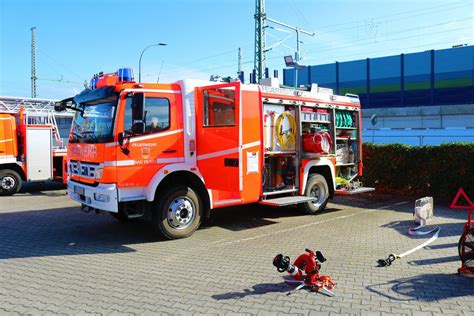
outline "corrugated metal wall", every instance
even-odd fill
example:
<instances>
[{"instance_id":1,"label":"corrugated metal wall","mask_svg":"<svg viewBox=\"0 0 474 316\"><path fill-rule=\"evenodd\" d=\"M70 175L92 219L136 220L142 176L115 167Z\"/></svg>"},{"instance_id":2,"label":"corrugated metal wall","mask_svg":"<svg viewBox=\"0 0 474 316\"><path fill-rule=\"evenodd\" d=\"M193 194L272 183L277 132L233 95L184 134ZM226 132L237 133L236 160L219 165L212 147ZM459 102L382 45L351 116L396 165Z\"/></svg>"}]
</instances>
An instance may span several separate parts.
<instances>
[{"instance_id":1,"label":"corrugated metal wall","mask_svg":"<svg viewBox=\"0 0 474 316\"><path fill-rule=\"evenodd\" d=\"M363 108L378 108L453 104L474 104L474 46L467 46L463 47L440 50L432 50L423 52L344 62L338 62L324 65L308 66L298 72L298 85L306 85L316 83L320 86L334 89L336 94L354 93L360 96ZM284 69L284 84L288 86L294 86L295 78L294 69Z\"/></svg>"}]
</instances>

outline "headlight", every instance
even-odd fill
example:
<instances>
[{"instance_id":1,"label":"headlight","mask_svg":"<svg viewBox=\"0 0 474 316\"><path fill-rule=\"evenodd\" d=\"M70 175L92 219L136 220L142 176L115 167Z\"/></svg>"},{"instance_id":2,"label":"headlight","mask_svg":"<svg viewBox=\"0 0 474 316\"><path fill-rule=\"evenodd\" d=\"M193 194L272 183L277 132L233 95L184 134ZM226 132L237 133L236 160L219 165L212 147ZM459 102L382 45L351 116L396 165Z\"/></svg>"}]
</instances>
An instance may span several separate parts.
<instances>
[{"instance_id":1,"label":"headlight","mask_svg":"<svg viewBox=\"0 0 474 316\"><path fill-rule=\"evenodd\" d=\"M100 179L102 177L103 173L103 168L100 168L96 169L95 175L95 179Z\"/></svg>"},{"instance_id":2,"label":"headlight","mask_svg":"<svg viewBox=\"0 0 474 316\"><path fill-rule=\"evenodd\" d=\"M94 198L96 201L103 202L109 202L109 195L104 194L94 193Z\"/></svg>"}]
</instances>

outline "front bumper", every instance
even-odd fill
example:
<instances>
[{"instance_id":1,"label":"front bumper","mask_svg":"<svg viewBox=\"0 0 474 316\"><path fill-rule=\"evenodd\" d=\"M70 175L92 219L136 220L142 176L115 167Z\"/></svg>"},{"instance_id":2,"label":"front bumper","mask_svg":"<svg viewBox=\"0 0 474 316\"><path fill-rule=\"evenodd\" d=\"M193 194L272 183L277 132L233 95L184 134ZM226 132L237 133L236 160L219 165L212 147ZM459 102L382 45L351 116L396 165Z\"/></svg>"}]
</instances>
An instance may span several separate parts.
<instances>
[{"instance_id":1,"label":"front bumper","mask_svg":"<svg viewBox=\"0 0 474 316\"><path fill-rule=\"evenodd\" d=\"M100 210L117 213L118 211L118 199L117 188L115 184L99 184L98 186L94 187L82 184L69 179L68 182L68 194L70 198L80 203L91 207Z\"/></svg>"}]
</instances>

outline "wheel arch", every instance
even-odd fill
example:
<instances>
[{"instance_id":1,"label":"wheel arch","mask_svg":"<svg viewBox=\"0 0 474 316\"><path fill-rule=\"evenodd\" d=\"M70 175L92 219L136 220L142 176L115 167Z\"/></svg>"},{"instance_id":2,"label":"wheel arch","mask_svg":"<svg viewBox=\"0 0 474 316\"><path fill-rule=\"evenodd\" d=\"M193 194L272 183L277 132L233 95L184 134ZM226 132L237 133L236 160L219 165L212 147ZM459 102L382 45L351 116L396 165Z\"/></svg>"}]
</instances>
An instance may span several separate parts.
<instances>
[{"instance_id":1,"label":"wheel arch","mask_svg":"<svg viewBox=\"0 0 474 316\"><path fill-rule=\"evenodd\" d=\"M308 178L311 174L318 174L322 175L325 179L328 185L329 191L329 197L332 198L334 197L335 185L334 181L335 175L334 165L330 161L322 160L317 161L312 161L308 163L305 167L303 177L303 181L301 185L301 194L304 194Z\"/></svg>"},{"instance_id":2,"label":"wheel arch","mask_svg":"<svg viewBox=\"0 0 474 316\"><path fill-rule=\"evenodd\" d=\"M21 167L20 165L13 163L9 163L7 164L0 164L0 170L12 170L16 172L20 175L22 181L27 181L25 172L24 171Z\"/></svg>"},{"instance_id":3,"label":"wheel arch","mask_svg":"<svg viewBox=\"0 0 474 316\"><path fill-rule=\"evenodd\" d=\"M207 219L210 215L210 198L203 181L199 176L192 172L183 170L179 170L170 173L165 176L159 183L154 191L153 199L161 192L167 188L181 184L192 187L196 192L202 201L203 207L203 217Z\"/></svg>"}]
</instances>

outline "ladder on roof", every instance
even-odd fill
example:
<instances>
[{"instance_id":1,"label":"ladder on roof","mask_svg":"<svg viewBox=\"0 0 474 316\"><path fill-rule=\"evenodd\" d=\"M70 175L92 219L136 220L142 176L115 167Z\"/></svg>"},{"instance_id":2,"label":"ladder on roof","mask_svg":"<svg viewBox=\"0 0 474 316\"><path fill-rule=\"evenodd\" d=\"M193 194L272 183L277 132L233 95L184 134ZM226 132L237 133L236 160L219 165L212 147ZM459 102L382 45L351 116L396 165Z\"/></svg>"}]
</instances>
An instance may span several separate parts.
<instances>
[{"instance_id":1,"label":"ladder on roof","mask_svg":"<svg viewBox=\"0 0 474 316\"><path fill-rule=\"evenodd\" d=\"M52 128L53 135L59 147L65 147L59 133L59 131L54 113L51 109L39 109L41 110L36 109L35 111L30 111L30 109L25 109L24 116L24 124L29 125L44 125L51 126Z\"/></svg>"},{"instance_id":2,"label":"ladder on roof","mask_svg":"<svg viewBox=\"0 0 474 316\"><path fill-rule=\"evenodd\" d=\"M10 113L15 115L19 114L22 107L24 108L24 124L33 125L48 125L52 127L52 131L57 145L60 147L64 147L64 143L59 133L59 129L56 120L56 116L69 117L73 117L75 112L71 110L68 110L64 112L58 113L54 111L54 105L55 101L51 100L28 98L2 97L0 95L0 112L5 113Z\"/></svg>"}]
</instances>

